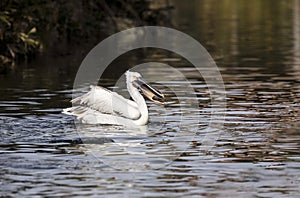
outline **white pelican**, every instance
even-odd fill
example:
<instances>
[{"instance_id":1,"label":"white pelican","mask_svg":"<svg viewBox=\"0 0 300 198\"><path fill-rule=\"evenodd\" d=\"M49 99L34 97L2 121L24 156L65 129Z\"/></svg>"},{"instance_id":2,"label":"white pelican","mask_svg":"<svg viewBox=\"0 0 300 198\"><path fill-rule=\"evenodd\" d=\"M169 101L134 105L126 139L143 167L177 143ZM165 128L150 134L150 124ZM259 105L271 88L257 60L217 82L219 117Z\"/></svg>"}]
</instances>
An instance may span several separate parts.
<instances>
[{"instance_id":1,"label":"white pelican","mask_svg":"<svg viewBox=\"0 0 300 198\"><path fill-rule=\"evenodd\" d=\"M149 99L159 104L163 104L164 99L164 95L156 89L151 86L143 80L141 74L134 72L128 71L124 74L126 75L127 90L134 101L126 99L122 96L117 93L104 88L99 86L90 86L91 90L87 93L83 95L72 100L73 107L64 109L63 113L70 115L76 116L82 123L93 124L107 124L114 125L137 126L142 126L148 124L148 109L145 101L141 93L145 95Z\"/></svg>"}]
</instances>

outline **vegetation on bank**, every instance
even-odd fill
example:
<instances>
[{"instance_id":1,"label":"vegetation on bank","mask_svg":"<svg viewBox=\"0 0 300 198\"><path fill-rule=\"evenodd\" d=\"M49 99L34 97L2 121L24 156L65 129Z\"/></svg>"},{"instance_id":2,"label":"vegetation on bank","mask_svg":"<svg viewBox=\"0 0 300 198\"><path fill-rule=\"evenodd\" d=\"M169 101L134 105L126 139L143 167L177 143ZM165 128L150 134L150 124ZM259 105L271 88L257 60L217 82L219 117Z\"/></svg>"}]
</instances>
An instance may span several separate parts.
<instances>
[{"instance_id":1,"label":"vegetation on bank","mask_svg":"<svg viewBox=\"0 0 300 198\"><path fill-rule=\"evenodd\" d=\"M110 33L130 27L148 24L156 24L165 17L164 13L157 10L150 9L150 2L146 0L60 0L56 1L42 0L0 0L0 65L10 64L17 60L32 59L39 51L45 51L55 44L63 42L71 42L75 43L86 42L100 34L106 33Z\"/></svg>"}]
</instances>

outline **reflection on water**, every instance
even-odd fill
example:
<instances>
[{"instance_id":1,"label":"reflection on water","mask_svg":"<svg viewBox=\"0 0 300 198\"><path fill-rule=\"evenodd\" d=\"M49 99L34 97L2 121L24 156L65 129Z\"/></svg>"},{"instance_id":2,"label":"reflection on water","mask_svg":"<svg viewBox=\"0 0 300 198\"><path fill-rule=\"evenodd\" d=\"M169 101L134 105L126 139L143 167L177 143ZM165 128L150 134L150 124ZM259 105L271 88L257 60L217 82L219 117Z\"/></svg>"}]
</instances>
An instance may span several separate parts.
<instances>
[{"instance_id":1,"label":"reflection on water","mask_svg":"<svg viewBox=\"0 0 300 198\"><path fill-rule=\"evenodd\" d=\"M47 196L105 196L109 195L122 196L138 195L148 197L177 196L230 197L234 194L240 197L295 197L299 194L300 178L299 172L300 162L300 111L300 51L299 44L300 0L288 1L241 1L211 1L203 0L185 4L180 1L174 1L174 6L178 6L174 13L175 21L182 29L202 42L216 58L226 86L227 108L224 126L214 147L209 151L203 151L202 141L206 134L214 133L216 129L208 128L210 113L213 108L210 103L210 94L204 81L190 64L177 55L160 50L135 51L119 58L112 66L125 65L135 65L144 61L161 62L175 67L189 80L200 104L200 109L195 109L188 105L178 104L180 99L171 91L183 81L166 78L157 81L155 85L164 91L172 102L167 106L158 106L149 102L150 123L147 129L139 130L105 126L81 126L80 133L76 131L73 118L60 113L62 108L69 106L72 92L72 82L80 61L72 58L47 61L39 61L13 68L6 74L0 74L0 132L0 170L1 196L16 195L30 197L34 195ZM108 74L99 82L103 85L113 88L117 78L124 70L123 66L114 74ZM168 74L169 70L146 70L147 75L155 77ZM84 139L82 145L80 139L85 134L89 139ZM197 125L197 131L191 130L193 125ZM181 120L182 127L178 127L178 120Z\"/></svg>"}]
</instances>

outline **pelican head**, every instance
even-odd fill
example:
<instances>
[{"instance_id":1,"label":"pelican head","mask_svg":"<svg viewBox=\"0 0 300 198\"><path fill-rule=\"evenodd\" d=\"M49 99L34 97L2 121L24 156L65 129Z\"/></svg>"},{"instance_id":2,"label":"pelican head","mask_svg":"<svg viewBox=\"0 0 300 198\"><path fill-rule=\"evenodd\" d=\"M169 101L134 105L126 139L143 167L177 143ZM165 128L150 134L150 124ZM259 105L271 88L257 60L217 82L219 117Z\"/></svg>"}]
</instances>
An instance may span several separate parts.
<instances>
[{"instance_id":1,"label":"pelican head","mask_svg":"<svg viewBox=\"0 0 300 198\"><path fill-rule=\"evenodd\" d=\"M127 71L125 75L126 75L127 84L128 83L134 85L132 86L139 90L139 92L143 94L145 97L154 102L158 104L164 104L165 97L164 96L161 92L152 86L147 82L143 79L140 73L136 72Z\"/></svg>"}]
</instances>

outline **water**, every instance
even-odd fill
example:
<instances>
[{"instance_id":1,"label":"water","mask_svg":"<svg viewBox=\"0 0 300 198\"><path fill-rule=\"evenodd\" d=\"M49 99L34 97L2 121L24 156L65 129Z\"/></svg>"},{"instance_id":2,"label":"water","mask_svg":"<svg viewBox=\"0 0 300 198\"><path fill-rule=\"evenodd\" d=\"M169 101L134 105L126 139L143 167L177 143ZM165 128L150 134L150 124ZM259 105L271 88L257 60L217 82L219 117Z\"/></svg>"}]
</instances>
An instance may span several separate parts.
<instances>
[{"instance_id":1,"label":"water","mask_svg":"<svg viewBox=\"0 0 300 198\"><path fill-rule=\"evenodd\" d=\"M178 56L161 50L148 50L132 52L120 57L111 67L118 66L117 70L112 75L108 72L99 84L112 88L120 75L127 69L122 65L135 65L145 61L162 62L173 66L186 76L196 93L201 108L196 109L187 104L178 105L178 100L172 92L183 81L159 80L155 85L166 93L171 103L164 107L148 102L150 114L150 122L147 128L135 129L107 126L79 126L79 133L72 117L60 113L63 108L70 106L69 100L72 96L72 83L81 59L72 57L41 59L26 65L17 65L6 73L0 75L0 131L0 170L1 196L22 197L72 196L77 197L121 196L154 197L230 197L234 195L240 197L298 197L300 190L300 151L300 120L299 116L300 98L300 53L299 10L299 0L286 2L275 3L268 9L260 12L259 8L267 7L270 2L249 4L245 1L236 4L231 1L222 1L216 8L213 1L196 1L191 3L192 7L180 5L180 1L173 3L180 6L173 14L177 25L200 41L210 52L217 62L226 87L227 107L223 130L208 128L211 108L209 94L204 80L196 75L194 67ZM202 140L210 134L214 134L219 137L211 149L204 149ZM168 74L168 70L144 70L148 76L157 77ZM285 20L273 20L278 14ZM258 18L264 12L267 18ZM248 13L252 8L259 11ZM196 23L185 23L192 20ZM207 18L206 14L214 17ZM214 11L220 14L213 15Z\"/></svg>"}]
</instances>

